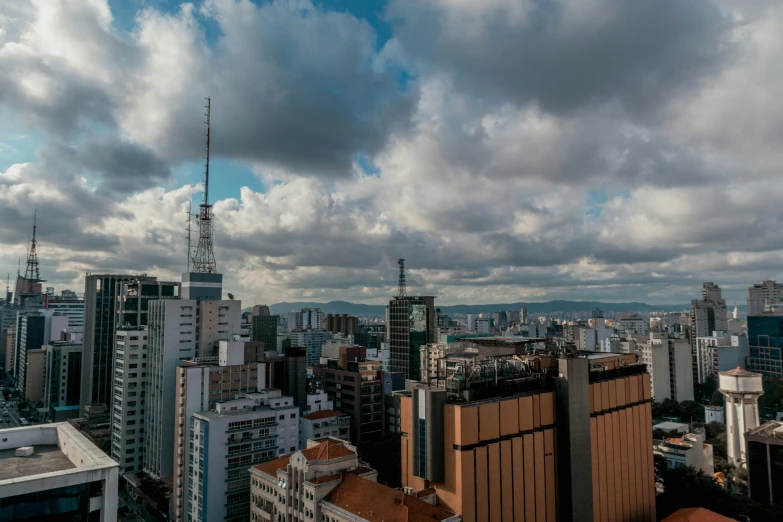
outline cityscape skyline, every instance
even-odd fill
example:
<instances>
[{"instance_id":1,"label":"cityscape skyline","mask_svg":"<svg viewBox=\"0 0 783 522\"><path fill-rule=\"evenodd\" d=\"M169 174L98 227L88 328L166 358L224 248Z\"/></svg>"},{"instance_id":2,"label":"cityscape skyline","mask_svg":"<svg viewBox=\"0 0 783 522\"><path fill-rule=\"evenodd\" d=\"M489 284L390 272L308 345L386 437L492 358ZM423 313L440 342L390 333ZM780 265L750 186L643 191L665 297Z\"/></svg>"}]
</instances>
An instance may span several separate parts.
<instances>
[{"instance_id":1,"label":"cityscape skyline","mask_svg":"<svg viewBox=\"0 0 783 522\"><path fill-rule=\"evenodd\" d=\"M777 3L724 6L721 1L673 2L652 10L648 1L615 10L599 2L586 12L575 4L521 5L513 1L434 3L392 0L372 6L355 2L164 2L143 8L120 1L69 3L11 0L0 8L0 63L9 73L0 85L0 270L15 273L37 208L40 273L54 287L80 289L85 273L150 273L171 281L185 271L185 233L188 202L201 199L204 97L212 98L212 197L218 271L228 275L224 287L245 303L335 299L380 303L394 290L393 269L397 257L408 259L411 292L437 296L442 304L575 299L685 304L704 280L720 283L728 303L743 303L745 288L764 279L782 280L780 218L772 209L780 194L777 128L783 116L764 102L780 89L783 77L767 73L783 52L775 43L783 11ZM668 34L647 30L657 24L671 28ZM518 46L520 53L496 52Z\"/></svg>"}]
</instances>

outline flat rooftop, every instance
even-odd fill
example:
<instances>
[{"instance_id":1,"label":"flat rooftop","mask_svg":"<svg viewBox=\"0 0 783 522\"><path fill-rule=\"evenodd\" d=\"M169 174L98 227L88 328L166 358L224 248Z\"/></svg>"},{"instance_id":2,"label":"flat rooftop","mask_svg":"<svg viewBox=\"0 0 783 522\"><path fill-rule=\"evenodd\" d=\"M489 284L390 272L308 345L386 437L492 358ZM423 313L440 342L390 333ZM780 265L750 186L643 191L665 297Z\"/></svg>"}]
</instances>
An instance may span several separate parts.
<instances>
[{"instance_id":1,"label":"flat rooftop","mask_svg":"<svg viewBox=\"0 0 783 522\"><path fill-rule=\"evenodd\" d=\"M44 444L34 446L34 454L27 457L15 457L15 449L0 450L0 480L16 479L22 477L67 470L76 468L69 458L55 445Z\"/></svg>"}]
</instances>

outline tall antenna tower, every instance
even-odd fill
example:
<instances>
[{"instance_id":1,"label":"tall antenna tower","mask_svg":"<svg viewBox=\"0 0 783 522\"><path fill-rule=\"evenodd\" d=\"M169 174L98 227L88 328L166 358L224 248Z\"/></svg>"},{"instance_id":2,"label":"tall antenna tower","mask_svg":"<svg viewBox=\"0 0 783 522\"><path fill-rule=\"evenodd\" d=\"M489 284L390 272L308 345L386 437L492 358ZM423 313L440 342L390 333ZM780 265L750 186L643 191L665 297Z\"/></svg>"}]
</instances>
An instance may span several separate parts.
<instances>
[{"instance_id":1,"label":"tall antenna tower","mask_svg":"<svg viewBox=\"0 0 783 522\"><path fill-rule=\"evenodd\" d=\"M207 127L206 138L205 172L204 193L204 201L200 206L200 211L198 220L199 228L199 239L195 254L192 258L193 267L196 272L203 273L216 273L216 263L213 248L213 239L212 206L209 202L209 159L210 137L210 120L211 100L208 96L206 108L206 122Z\"/></svg>"},{"instance_id":2,"label":"tall antenna tower","mask_svg":"<svg viewBox=\"0 0 783 522\"><path fill-rule=\"evenodd\" d=\"M190 273L190 268L192 255L191 234L192 228L191 230L192 208L192 199L189 202L189 207L187 213L187 237L186 235L187 243L187 272Z\"/></svg>"},{"instance_id":3,"label":"tall antenna tower","mask_svg":"<svg viewBox=\"0 0 783 522\"><path fill-rule=\"evenodd\" d=\"M25 274L25 279L27 279L29 283L34 283L41 282L39 270L39 263L37 253L37 242L36 238L37 224L37 209L34 213L33 235L30 243Z\"/></svg>"},{"instance_id":4,"label":"tall antenna tower","mask_svg":"<svg viewBox=\"0 0 783 522\"><path fill-rule=\"evenodd\" d=\"M402 259L398 259L399 272L398 285L398 292L397 299L403 299L406 295L406 290L405 267L405 259L401 258Z\"/></svg>"}]
</instances>

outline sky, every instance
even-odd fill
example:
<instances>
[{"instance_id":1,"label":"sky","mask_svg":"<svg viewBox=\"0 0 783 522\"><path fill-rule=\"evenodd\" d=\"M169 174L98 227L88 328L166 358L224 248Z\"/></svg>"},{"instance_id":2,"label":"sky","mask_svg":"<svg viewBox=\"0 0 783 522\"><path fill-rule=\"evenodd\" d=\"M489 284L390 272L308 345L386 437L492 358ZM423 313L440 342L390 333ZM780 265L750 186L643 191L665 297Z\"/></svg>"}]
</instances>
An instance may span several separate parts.
<instances>
[{"instance_id":1,"label":"sky","mask_svg":"<svg viewBox=\"0 0 783 522\"><path fill-rule=\"evenodd\" d=\"M15 274L19 257L23 263L36 209L41 275L54 288L82 291L85 273L144 273L175 281L186 268L186 210L203 199L204 98L211 97L210 195L215 217L215 255L226 289L246 304L330 300L381 303L396 291L397 258L406 258L410 293L435 294L440 304L542 301L557 299L683 303L699 296L702 280L720 284L729 303L743 303L747 286L765 279L783 280L783 182L783 104L778 103L783 87L783 3L778 1L680 0L386 0L206 0L189 3L165 0L2 0L0 14L0 273Z\"/></svg>"}]
</instances>

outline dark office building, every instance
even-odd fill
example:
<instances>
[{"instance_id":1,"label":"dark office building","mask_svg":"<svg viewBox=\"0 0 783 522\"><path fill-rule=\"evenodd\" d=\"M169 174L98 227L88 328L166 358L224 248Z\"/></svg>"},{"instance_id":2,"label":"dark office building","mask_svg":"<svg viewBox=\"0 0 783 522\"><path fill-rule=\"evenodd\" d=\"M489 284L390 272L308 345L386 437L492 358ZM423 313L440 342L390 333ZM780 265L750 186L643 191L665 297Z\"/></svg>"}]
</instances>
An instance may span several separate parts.
<instances>
[{"instance_id":1,"label":"dark office building","mask_svg":"<svg viewBox=\"0 0 783 522\"><path fill-rule=\"evenodd\" d=\"M80 415L84 415L84 406L91 404L109 404L113 403L112 378L116 326L127 325L133 327L147 325L147 309L151 300L180 297L180 282L158 282L156 278L143 275L87 275L85 280L84 335L82 362L81 395Z\"/></svg>"},{"instance_id":2,"label":"dark office building","mask_svg":"<svg viewBox=\"0 0 783 522\"><path fill-rule=\"evenodd\" d=\"M295 405L299 407L301 413L307 411L307 380L306 351L306 347L287 347L284 351L285 355L286 381L283 390L286 395L293 397Z\"/></svg>"},{"instance_id":3,"label":"dark office building","mask_svg":"<svg viewBox=\"0 0 783 522\"><path fill-rule=\"evenodd\" d=\"M370 350L379 350L382 343L386 342L386 332L372 331L361 331L354 334L354 344L362 346Z\"/></svg>"},{"instance_id":4,"label":"dark office building","mask_svg":"<svg viewBox=\"0 0 783 522\"><path fill-rule=\"evenodd\" d=\"M17 346L15 375L17 388L24 395L26 383L26 376L27 352L31 350L38 350L43 346L45 339L45 327L46 318L40 312L28 312L30 313L19 314L18 325Z\"/></svg>"},{"instance_id":5,"label":"dark office building","mask_svg":"<svg viewBox=\"0 0 783 522\"><path fill-rule=\"evenodd\" d=\"M420 380L420 347L425 344L436 342L436 321L434 305L435 296L425 296L413 297L406 296L401 298L396 298L390 301L388 312L388 327L390 350L390 367L392 372L403 372L409 380Z\"/></svg>"},{"instance_id":6,"label":"dark office building","mask_svg":"<svg viewBox=\"0 0 783 522\"><path fill-rule=\"evenodd\" d=\"M347 335L353 335L359 331L359 325L357 317L346 314L328 314L326 317L326 328L329 332L340 333Z\"/></svg>"},{"instance_id":7,"label":"dark office building","mask_svg":"<svg viewBox=\"0 0 783 522\"><path fill-rule=\"evenodd\" d=\"M746 433L748 480L750 497L759 503L783 506L783 422L771 421Z\"/></svg>"},{"instance_id":8,"label":"dark office building","mask_svg":"<svg viewBox=\"0 0 783 522\"><path fill-rule=\"evenodd\" d=\"M748 317L748 331L749 355L747 363L747 370L780 379L783 378L783 358L781 353L783 349L783 313L773 312Z\"/></svg>"},{"instance_id":9,"label":"dark office building","mask_svg":"<svg viewBox=\"0 0 783 522\"><path fill-rule=\"evenodd\" d=\"M340 347L339 359L329 359L327 365L319 365L313 368L314 380L318 382L328 394L329 400L333 401L335 410L351 416L351 441L358 445L376 440L383 435L383 394L384 374L380 369L380 361L366 360L366 348L358 346Z\"/></svg>"},{"instance_id":10,"label":"dark office building","mask_svg":"<svg viewBox=\"0 0 783 522\"><path fill-rule=\"evenodd\" d=\"M252 340L258 342L263 342L265 350L277 350L277 338L279 315L251 315L251 324Z\"/></svg>"}]
</instances>

